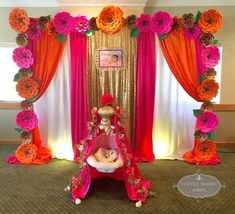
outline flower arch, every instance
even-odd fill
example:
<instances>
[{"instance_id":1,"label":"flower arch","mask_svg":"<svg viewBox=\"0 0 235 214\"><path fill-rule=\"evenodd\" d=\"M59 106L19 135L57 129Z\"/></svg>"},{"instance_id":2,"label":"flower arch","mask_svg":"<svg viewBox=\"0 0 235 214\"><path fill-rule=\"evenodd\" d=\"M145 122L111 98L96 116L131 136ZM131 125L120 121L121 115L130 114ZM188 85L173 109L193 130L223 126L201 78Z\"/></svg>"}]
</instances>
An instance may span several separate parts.
<instances>
[{"instance_id":1,"label":"flower arch","mask_svg":"<svg viewBox=\"0 0 235 214\"><path fill-rule=\"evenodd\" d=\"M142 14L138 17L135 15L131 15L124 18L122 10L114 6L107 6L99 13L97 17L93 17L89 20L86 16L81 16L73 17L67 12L60 12L54 15L54 17L48 16L42 16L38 18L33 18L28 16L26 11L18 8L13 9L9 16L9 23L13 30L17 33L16 42L20 47L16 48L13 53L13 59L20 69L13 79L18 82L16 88L18 95L26 99L21 105L25 111L33 111L33 102L37 99L40 80L34 78L33 71L33 67L34 57L29 48L29 41L38 40L45 31L51 36L58 39L62 44L66 39L67 35L74 31L91 36L99 30L106 34L113 34L118 32L125 24L130 30L130 35L134 37L150 32L156 33L160 41L168 43L167 39L172 33L176 32L187 40L195 44L195 48L197 52L197 57L196 61L198 86L195 91L195 96L199 102L203 102L200 109L194 110L194 114L197 118L195 129L195 145L193 150L184 155L184 160L190 163L205 164L218 164L220 161L215 151L215 144L209 147L212 155L208 161L208 153L205 159L201 153L195 152L208 143L213 144L214 132L218 124L218 119L214 112L212 114L213 106L210 100L217 95L219 87L215 79L216 73L214 68L218 63L220 59L220 52L218 46L218 40L214 40L214 34L221 28L223 20L221 15L218 11L211 9L202 13L198 12L195 17L192 13L183 14L181 18L171 16L168 12L162 11L157 11L152 17L147 14ZM16 129L22 136L23 143L30 143L32 131L21 127ZM36 115L28 114L26 122L30 128L37 121ZM33 154L33 158L37 157ZM25 139L28 136L30 139Z\"/></svg>"}]
</instances>

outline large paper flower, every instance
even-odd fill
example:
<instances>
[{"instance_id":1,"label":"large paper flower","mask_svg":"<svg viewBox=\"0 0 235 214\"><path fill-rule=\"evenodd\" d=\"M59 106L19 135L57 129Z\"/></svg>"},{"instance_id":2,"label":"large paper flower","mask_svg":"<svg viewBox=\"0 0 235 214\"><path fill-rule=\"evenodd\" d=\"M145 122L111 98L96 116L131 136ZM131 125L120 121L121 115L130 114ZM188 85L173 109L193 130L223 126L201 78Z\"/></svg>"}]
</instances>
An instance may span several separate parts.
<instances>
[{"instance_id":1,"label":"large paper flower","mask_svg":"<svg viewBox=\"0 0 235 214\"><path fill-rule=\"evenodd\" d=\"M33 56L30 50L29 50L24 47L21 47L14 49L13 54L13 59L15 63L16 61L17 66L21 68L29 68L33 63Z\"/></svg>"},{"instance_id":2,"label":"large paper flower","mask_svg":"<svg viewBox=\"0 0 235 214\"><path fill-rule=\"evenodd\" d=\"M202 57L202 61L205 66L206 67L210 68L215 67L218 63L220 59L220 51L218 47L216 46L208 46L203 49L201 57Z\"/></svg>"},{"instance_id":3,"label":"large paper flower","mask_svg":"<svg viewBox=\"0 0 235 214\"><path fill-rule=\"evenodd\" d=\"M61 12L57 13L54 17L53 22L52 22L54 27L55 27L56 32L60 34L67 35L73 30L74 26L74 18L67 12Z\"/></svg>"},{"instance_id":4,"label":"large paper flower","mask_svg":"<svg viewBox=\"0 0 235 214\"><path fill-rule=\"evenodd\" d=\"M148 14L141 14L140 17L137 18L137 28L138 28L140 32L147 32L151 31L151 26L150 28L151 20L151 16Z\"/></svg>"},{"instance_id":5,"label":"large paper flower","mask_svg":"<svg viewBox=\"0 0 235 214\"><path fill-rule=\"evenodd\" d=\"M75 30L78 32L84 32L88 30L89 26L89 21L86 16L77 16L79 17L75 17L74 20L75 26Z\"/></svg>"},{"instance_id":6,"label":"large paper flower","mask_svg":"<svg viewBox=\"0 0 235 214\"><path fill-rule=\"evenodd\" d=\"M136 16L137 15L130 15L126 17L126 24L129 29L133 29L136 28L137 23Z\"/></svg>"},{"instance_id":7,"label":"large paper flower","mask_svg":"<svg viewBox=\"0 0 235 214\"><path fill-rule=\"evenodd\" d=\"M151 28L153 32L155 32L159 35L167 34L172 28L173 23L174 23L172 18L169 13L160 11L158 12L156 12L152 18L151 23Z\"/></svg>"},{"instance_id":8,"label":"large paper flower","mask_svg":"<svg viewBox=\"0 0 235 214\"><path fill-rule=\"evenodd\" d=\"M38 120L36 115L33 111L29 110L24 110L20 112L16 115L16 123L19 127L25 131L29 131L34 129L37 125L38 124Z\"/></svg>"},{"instance_id":9,"label":"large paper flower","mask_svg":"<svg viewBox=\"0 0 235 214\"><path fill-rule=\"evenodd\" d=\"M198 158L205 160L209 160L215 156L216 154L216 146L214 142L214 141L208 139L198 143L195 149L195 153Z\"/></svg>"},{"instance_id":10,"label":"large paper flower","mask_svg":"<svg viewBox=\"0 0 235 214\"><path fill-rule=\"evenodd\" d=\"M217 128L218 124L218 119L215 113L207 111L205 112L204 112L200 115L197 117L196 125L196 129L199 130L201 130L203 132L212 132Z\"/></svg>"},{"instance_id":11,"label":"large paper flower","mask_svg":"<svg viewBox=\"0 0 235 214\"><path fill-rule=\"evenodd\" d=\"M190 27L184 28L184 34L187 39L197 39L201 33L201 32L200 28L196 25L192 26L194 27Z\"/></svg>"},{"instance_id":12,"label":"large paper flower","mask_svg":"<svg viewBox=\"0 0 235 214\"><path fill-rule=\"evenodd\" d=\"M42 30L37 23L37 20L32 18L30 18L30 24L28 29L26 33L30 39L34 40L39 38L41 36L42 32Z\"/></svg>"},{"instance_id":13,"label":"large paper flower","mask_svg":"<svg viewBox=\"0 0 235 214\"><path fill-rule=\"evenodd\" d=\"M183 26L187 28L187 27L191 27L189 28L193 27L194 23L194 15L191 13L187 14L184 14L182 17L182 22Z\"/></svg>"},{"instance_id":14,"label":"large paper flower","mask_svg":"<svg viewBox=\"0 0 235 214\"><path fill-rule=\"evenodd\" d=\"M32 144L22 143L17 149L15 153L16 158L21 162L19 163L25 164L29 164L33 162L33 160L35 160L37 156L38 152L37 146L34 144Z\"/></svg>"},{"instance_id":15,"label":"large paper flower","mask_svg":"<svg viewBox=\"0 0 235 214\"><path fill-rule=\"evenodd\" d=\"M204 33L206 34L202 34L200 37L200 41L203 46L207 46L212 45L214 40L214 36L213 35L209 33Z\"/></svg>"},{"instance_id":16,"label":"large paper flower","mask_svg":"<svg viewBox=\"0 0 235 214\"><path fill-rule=\"evenodd\" d=\"M26 34L22 33L19 33L16 38L16 41L17 45L22 46L26 46L28 43L28 36L27 38Z\"/></svg>"},{"instance_id":17,"label":"large paper flower","mask_svg":"<svg viewBox=\"0 0 235 214\"><path fill-rule=\"evenodd\" d=\"M216 81L212 79L206 79L201 83L203 84L199 85L197 90L198 90L199 97L204 101L209 101L214 97L217 95L219 87L218 83L214 82Z\"/></svg>"},{"instance_id":18,"label":"large paper flower","mask_svg":"<svg viewBox=\"0 0 235 214\"><path fill-rule=\"evenodd\" d=\"M124 18L123 17L123 12L119 7L111 6L106 6L108 7L104 7L96 19L96 21L98 28L100 28L101 31L108 34L113 34L119 31L123 26L125 22Z\"/></svg>"},{"instance_id":19,"label":"large paper flower","mask_svg":"<svg viewBox=\"0 0 235 214\"><path fill-rule=\"evenodd\" d=\"M36 96L37 96L39 89L39 85L34 79L30 78L22 78L17 82L16 89L17 93L18 91L18 95L26 99L31 99L35 97Z\"/></svg>"},{"instance_id":20,"label":"large paper flower","mask_svg":"<svg viewBox=\"0 0 235 214\"><path fill-rule=\"evenodd\" d=\"M27 30L30 23L30 21L26 11L22 9L16 8L12 10L9 16L9 23L12 29L18 33L21 33L26 31Z\"/></svg>"},{"instance_id":21,"label":"large paper flower","mask_svg":"<svg viewBox=\"0 0 235 214\"><path fill-rule=\"evenodd\" d=\"M213 9L211 9L203 13L202 14L198 22L199 27L201 28L202 32L207 33L213 33L217 32L220 27L222 26L222 22L223 22L221 13Z\"/></svg>"},{"instance_id":22,"label":"large paper flower","mask_svg":"<svg viewBox=\"0 0 235 214\"><path fill-rule=\"evenodd\" d=\"M101 100L101 104L104 105L113 105L114 101L115 101L113 96L110 94L104 94L103 96L102 94Z\"/></svg>"},{"instance_id":23,"label":"large paper flower","mask_svg":"<svg viewBox=\"0 0 235 214\"><path fill-rule=\"evenodd\" d=\"M89 29L91 30L98 31L99 29L97 26L96 21L96 17L92 17L89 21Z\"/></svg>"}]
</instances>

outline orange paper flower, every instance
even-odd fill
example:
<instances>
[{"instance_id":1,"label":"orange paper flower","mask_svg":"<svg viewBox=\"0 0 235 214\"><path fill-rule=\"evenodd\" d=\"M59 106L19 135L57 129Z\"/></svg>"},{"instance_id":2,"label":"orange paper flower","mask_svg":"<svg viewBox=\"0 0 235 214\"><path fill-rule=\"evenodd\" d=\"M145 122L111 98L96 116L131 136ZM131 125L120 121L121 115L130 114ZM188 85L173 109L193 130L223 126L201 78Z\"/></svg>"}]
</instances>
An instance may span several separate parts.
<instances>
[{"instance_id":1,"label":"orange paper flower","mask_svg":"<svg viewBox=\"0 0 235 214\"><path fill-rule=\"evenodd\" d=\"M205 160L209 160L216 155L216 146L214 142L214 141L208 139L206 140L205 140L201 142L199 141L195 149L195 153L198 158Z\"/></svg>"},{"instance_id":2,"label":"orange paper flower","mask_svg":"<svg viewBox=\"0 0 235 214\"><path fill-rule=\"evenodd\" d=\"M100 28L101 31L108 34L113 34L117 32L121 29L125 22L125 19L123 18L123 14L122 10L118 7L112 6L107 6L109 7L104 7L96 19L97 27Z\"/></svg>"},{"instance_id":3,"label":"orange paper flower","mask_svg":"<svg viewBox=\"0 0 235 214\"><path fill-rule=\"evenodd\" d=\"M12 10L9 16L9 23L12 29L18 33L22 33L26 31L27 31L28 28L30 23L30 20L28 16L26 11L22 9L16 8Z\"/></svg>"},{"instance_id":4,"label":"orange paper flower","mask_svg":"<svg viewBox=\"0 0 235 214\"><path fill-rule=\"evenodd\" d=\"M217 32L220 27L222 26L223 20L221 13L213 9L211 9L203 13L202 14L198 22L198 24L201 29L203 33L213 33Z\"/></svg>"},{"instance_id":5,"label":"orange paper flower","mask_svg":"<svg viewBox=\"0 0 235 214\"><path fill-rule=\"evenodd\" d=\"M22 78L18 81L16 86L16 90L18 93L18 95L26 99L31 99L35 97L36 96L37 96L39 89L39 85L34 79L30 78L25 77L27 78Z\"/></svg>"},{"instance_id":6,"label":"orange paper flower","mask_svg":"<svg viewBox=\"0 0 235 214\"><path fill-rule=\"evenodd\" d=\"M199 96L202 100L206 101L210 101L212 98L216 96L218 92L219 86L217 82L214 81L216 80L211 79L207 79L203 81L201 85L199 85L198 90Z\"/></svg>"},{"instance_id":7,"label":"orange paper flower","mask_svg":"<svg viewBox=\"0 0 235 214\"><path fill-rule=\"evenodd\" d=\"M36 158L38 153L38 149L37 149L36 145L29 143L30 144L24 143L22 143L17 149L15 153L16 158L23 164L28 164L32 163L35 158Z\"/></svg>"}]
</instances>

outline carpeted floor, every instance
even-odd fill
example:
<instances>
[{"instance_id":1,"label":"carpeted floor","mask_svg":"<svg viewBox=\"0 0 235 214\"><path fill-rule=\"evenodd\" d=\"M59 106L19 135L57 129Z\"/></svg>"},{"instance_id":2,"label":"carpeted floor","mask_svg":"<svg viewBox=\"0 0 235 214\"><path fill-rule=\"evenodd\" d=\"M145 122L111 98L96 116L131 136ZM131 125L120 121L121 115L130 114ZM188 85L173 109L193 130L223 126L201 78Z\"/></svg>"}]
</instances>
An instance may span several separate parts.
<instances>
[{"instance_id":1,"label":"carpeted floor","mask_svg":"<svg viewBox=\"0 0 235 214\"><path fill-rule=\"evenodd\" d=\"M70 161L53 159L49 164L38 166L10 165L5 162L6 157L15 151L16 145L0 145L0 214L71 214L75 213L90 214L109 214L113 213L118 214L144 213L165 214L174 214L181 213L198 214L202 213L209 214L230 214L235 213L235 153L232 151L223 151L219 152L222 162L219 166L205 166L189 165L182 161L157 160L149 164L138 164L144 178L151 180L151 190L156 192L156 197L148 199L146 204L140 208L135 208L135 203L130 201L127 196L125 190L124 183L108 179L101 179L93 181L88 195L86 199L82 201L82 204L77 206L73 204L68 193L64 192L64 188L66 187L71 176L76 175L78 170L76 164ZM172 187L184 176L197 173L208 174L216 177L221 183L227 186L221 189L217 195L199 200L182 195L177 189Z\"/></svg>"}]
</instances>

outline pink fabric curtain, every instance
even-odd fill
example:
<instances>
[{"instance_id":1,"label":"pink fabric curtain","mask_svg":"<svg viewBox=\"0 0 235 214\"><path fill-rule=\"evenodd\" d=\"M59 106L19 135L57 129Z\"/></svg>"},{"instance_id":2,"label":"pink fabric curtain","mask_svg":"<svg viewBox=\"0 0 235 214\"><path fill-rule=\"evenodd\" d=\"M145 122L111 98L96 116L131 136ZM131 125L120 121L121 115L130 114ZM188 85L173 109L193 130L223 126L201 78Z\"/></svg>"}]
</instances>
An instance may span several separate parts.
<instances>
[{"instance_id":1,"label":"pink fabric curtain","mask_svg":"<svg viewBox=\"0 0 235 214\"><path fill-rule=\"evenodd\" d=\"M88 109L87 91L86 74L86 70L87 66L86 62L87 50L87 42L86 35L75 32L70 33L70 40L71 62L71 118L72 140L74 152L74 158L78 157L79 153L76 146L83 138L87 136Z\"/></svg>"},{"instance_id":2,"label":"pink fabric curtain","mask_svg":"<svg viewBox=\"0 0 235 214\"><path fill-rule=\"evenodd\" d=\"M137 55L136 94L136 116L134 148L133 154L137 162L149 162L154 160L153 148L152 143L152 134L153 120L154 104L155 82L155 71L156 67L155 60L156 62L155 45L155 37L153 32L149 32L147 33L140 33L138 37L137 46Z\"/></svg>"}]
</instances>

